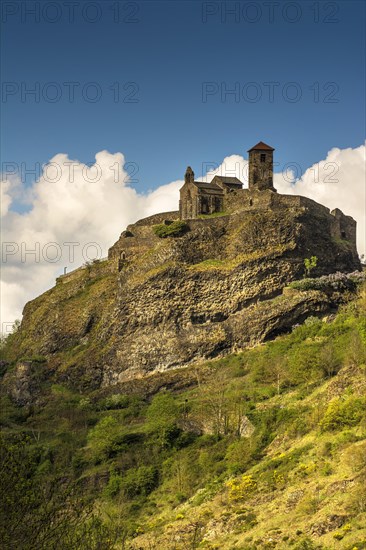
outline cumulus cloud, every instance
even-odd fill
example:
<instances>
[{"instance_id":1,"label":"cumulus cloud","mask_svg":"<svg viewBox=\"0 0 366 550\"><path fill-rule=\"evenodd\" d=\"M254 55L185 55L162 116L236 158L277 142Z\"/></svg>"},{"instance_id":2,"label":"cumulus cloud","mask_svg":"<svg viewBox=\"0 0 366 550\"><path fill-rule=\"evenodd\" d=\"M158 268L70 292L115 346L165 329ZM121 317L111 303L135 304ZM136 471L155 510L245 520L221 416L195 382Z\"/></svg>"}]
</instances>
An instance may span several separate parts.
<instances>
[{"instance_id":1,"label":"cumulus cloud","mask_svg":"<svg viewBox=\"0 0 366 550\"><path fill-rule=\"evenodd\" d=\"M13 176L4 178L1 184L2 256L3 265L1 277L2 311L2 330L6 332L13 321L20 316L24 304L54 284L55 277L62 273L65 266L70 271L92 258L106 256L108 248L114 243L126 225L146 216L159 212L177 209L182 180L173 181L145 194L140 194L130 185L123 154L100 151L95 158L95 163L91 166L72 160L65 154L57 154L43 168L41 177L35 182L30 190L22 185L20 179ZM365 145L354 149L332 149L325 159L308 169L299 180L294 180L293 174L275 173L275 185L280 193L306 195L331 208L339 207L358 221L359 252L365 252L365 184L364 167ZM248 162L241 155L232 155L225 158L219 166L207 163L201 167L201 176L196 173L196 179L210 181L216 175L237 176L247 188ZM29 209L24 212L16 212L15 201L24 200L29 201Z\"/></svg>"},{"instance_id":2,"label":"cumulus cloud","mask_svg":"<svg viewBox=\"0 0 366 550\"><path fill-rule=\"evenodd\" d=\"M8 213L10 206L12 202L12 198L11 193L13 194L15 189L19 184L19 180L13 176L9 176L7 179L1 180L0 195L0 207L1 219Z\"/></svg>"},{"instance_id":3,"label":"cumulus cloud","mask_svg":"<svg viewBox=\"0 0 366 550\"><path fill-rule=\"evenodd\" d=\"M198 181L210 182L216 174L219 176L236 177L244 183L244 187L248 187L248 161L239 155L232 155L224 158L222 164L208 163L203 163L201 169L202 176L197 177L197 173L195 179Z\"/></svg>"}]
</instances>

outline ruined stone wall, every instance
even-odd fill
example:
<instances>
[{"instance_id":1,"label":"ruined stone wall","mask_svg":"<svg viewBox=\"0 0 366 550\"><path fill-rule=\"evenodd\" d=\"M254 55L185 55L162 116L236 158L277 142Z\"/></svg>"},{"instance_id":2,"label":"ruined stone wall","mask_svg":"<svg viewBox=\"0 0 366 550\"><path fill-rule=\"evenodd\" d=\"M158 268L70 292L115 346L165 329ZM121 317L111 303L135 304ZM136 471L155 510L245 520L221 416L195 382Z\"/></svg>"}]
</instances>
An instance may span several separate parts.
<instances>
[{"instance_id":1,"label":"ruined stone wall","mask_svg":"<svg viewBox=\"0 0 366 550\"><path fill-rule=\"evenodd\" d=\"M177 211L168 211L170 212L165 212L152 215L148 217L144 218L129 226L127 227L133 227L135 228L141 226L150 226L162 223L167 219L170 220L174 220L178 218L179 216L179 212Z\"/></svg>"},{"instance_id":2,"label":"ruined stone wall","mask_svg":"<svg viewBox=\"0 0 366 550\"><path fill-rule=\"evenodd\" d=\"M273 192L269 190L263 191L245 189L227 192L225 199L224 211L230 213L234 213L244 211L274 209L302 208L314 215L322 216L327 218L327 227L323 227L325 231L330 231L332 237L334 238L348 241L354 245L356 244L356 223L353 218L344 214L341 210L337 209L330 212L330 209L307 197L295 195L284 195Z\"/></svg>"},{"instance_id":3,"label":"ruined stone wall","mask_svg":"<svg viewBox=\"0 0 366 550\"><path fill-rule=\"evenodd\" d=\"M56 284L63 284L67 283L81 280L85 278L89 279L93 279L99 277L105 276L109 273L115 272L116 268L116 263L107 259L99 261L93 262L87 265L82 266L68 273L60 275L56 280Z\"/></svg>"},{"instance_id":4,"label":"ruined stone wall","mask_svg":"<svg viewBox=\"0 0 366 550\"><path fill-rule=\"evenodd\" d=\"M243 189L239 190L232 190L227 193L224 198L224 210L231 213L242 211L242 210L267 209L271 207L274 193L268 190L259 192L257 191L251 191L248 189Z\"/></svg>"},{"instance_id":5,"label":"ruined stone wall","mask_svg":"<svg viewBox=\"0 0 366 550\"><path fill-rule=\"evenodd\" d=\"M81 279L86 276L85 275L85 268L86 267L82 266L81 267L62 275L57 278L56 279L56 284L66 283L68 282L75 281Z\"/></svg>"},{"instance_id":6,"label":"ruined stone wall","mask_svg":"<svg viewBox=\"0 0 366 550\"><path fill-rule=\"evenodd\" d=\"M328 229L332 238L344 240L356 246L356 221L350 216L345 215L341 210L337 208L331 211L326 207L307 197L300 196L282 195L273 195L272 205L279 207L301 207L312 213L313 215L324 216L329 224Z\"/></svg>"},{"instance_id":7,"label":"ruined stone wall","mask_svg":"<svg viewBox=\"0 0 366 550\"><path fill-rule=\"evenodd\" d=\"M356 244L356 222L352 217L344 215L342 211L337 208L331 211L331 215L333 216L333 221L331 229L333 238L338 239L349 241Z\"/></svg>"},{"instance_id":8,"label":"ruined stone wall","mask_svg":"<svg viewBox=\"0 0 366 550\"><path fill-rule=\"evenodd\" d=\"M153 226L163 223L167 220L172 221L177 219L179 215L179 211L172 211L168 212L160 213L143 219L134 224L131 224L123 231L118 240L108 251L108 259L120 259L129 260L134 258L138 255L142 254L151 248L158 241L158 237L154 233L152 229Z\"/></svg>"},{"instance_id":9,"label":"ruined stone wall","mask_svg":"<svg viewBox=\"0 0 366 550\"><path fill-rule=\"evenodd\" d=\"M285 195L273 194L272 199L272 207L284 207L288 208L299 207L303 208L313 215L322 216L325 222L324 230L329 232L330 237L349 242L352 246L356 247L356 221L350 216L345 215L341 210L337 208L331 211L326 207L307 197L291 195Z\"/></svg>"},{"instance_id":10,"label":"ruined stone wall","mask_svg":"<svg viewBox=\"0 0 366 550\"><path fill-rule=\"evenodd\" d=\"M122 259L129 260L143 253L152 247L157 238L154 234L151 226L141 227L137 229L137 227L129 226L128 230L124 231L117 242L109 249L108 254L109 259ZM132 227L133 231L129 231Z\"/></svg>"},{"instance_id":11,"label":"ruined stone wall","mask_svg":"<svg viewBox=\"0 0 366 550\"><path fill-rule=\"evenodd\" d=\"M245 188L247 189L229 191L225 196L225 211L232 212L238 212L243 210L281 208L317 207L318 205L321 209L330 211L324 207L305 197L290 195L282 195L269 190L260 191L256 190L252 190Z\"/></svg>"}]
</instances>

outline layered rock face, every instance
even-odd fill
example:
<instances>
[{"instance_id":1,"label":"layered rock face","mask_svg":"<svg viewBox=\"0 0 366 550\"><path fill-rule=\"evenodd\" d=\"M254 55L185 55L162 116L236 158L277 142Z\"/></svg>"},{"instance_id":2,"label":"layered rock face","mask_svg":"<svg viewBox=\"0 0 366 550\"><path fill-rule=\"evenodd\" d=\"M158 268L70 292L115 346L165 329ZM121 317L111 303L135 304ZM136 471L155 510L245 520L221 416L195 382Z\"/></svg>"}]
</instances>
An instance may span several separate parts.
<instances>
[{"instance_id":1,"label":"layered rock face","mask_svg":"<svg viewBox=\"0 0 366 550\"><path fill-rule=\"evenodd\" d=\"M109 259L60 278L54 288L26 305L21 328L14 337L10 353L12 360L39 354L46 358L49 370L58 379L76 386L100 387L118 383L151 373L184 366L192 362L215 357L255 344L286 330L310 314L327 311L335 304L322 292L281 292L290 281L303 277L305 257L317 256L317 265L312 274L317 276L337 271L350 272L360 268L355 243L355 222L338 211L332 214L325 208L302 197L286 197L267 191L258 196L232 195L231 214L187 221L180 231L164 238L156 236L156 225L165 221L167 228L178 213L166 213L146 219L129 226L109 252Z\"/></svg>"}]
</instances>

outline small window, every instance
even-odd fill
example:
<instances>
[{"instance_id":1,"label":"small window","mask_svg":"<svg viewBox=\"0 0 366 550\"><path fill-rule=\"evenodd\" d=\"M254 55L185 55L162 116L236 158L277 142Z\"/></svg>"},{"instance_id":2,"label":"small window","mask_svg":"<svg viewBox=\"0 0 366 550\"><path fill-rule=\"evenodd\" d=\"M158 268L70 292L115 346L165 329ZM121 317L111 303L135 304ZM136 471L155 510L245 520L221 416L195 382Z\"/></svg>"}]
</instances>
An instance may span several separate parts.
<instances>
[{"instance_id":1,"label":"small window","mask_svg":"<svg viewBox=\"0 0 366 550\"><path fill-rule=\"evenodd\" d=\"M266 161L266 155L264 154L260 154L260 162L263 163Z\"/></svg>"},{"instance_id":2,"label":"small window","mask_svg":"<svg viewBox=\"0 0 366 550\"><path fill-rule=\"evenodd\" d=\"M342 239L346 239L346 232L345 231L341 231L341 237Z\"/></svg>"}]
</instances>

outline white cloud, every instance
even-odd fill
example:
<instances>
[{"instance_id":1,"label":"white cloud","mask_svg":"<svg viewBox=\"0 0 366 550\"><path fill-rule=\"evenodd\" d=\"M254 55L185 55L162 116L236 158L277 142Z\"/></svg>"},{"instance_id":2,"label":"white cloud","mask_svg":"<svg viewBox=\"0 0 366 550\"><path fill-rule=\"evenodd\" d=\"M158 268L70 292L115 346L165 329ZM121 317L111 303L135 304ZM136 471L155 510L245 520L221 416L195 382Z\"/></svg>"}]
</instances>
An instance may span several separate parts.
<instances>
[{"instance_id":1,"label":"white cloud","mask_svg":"<svg viewBox=\"0 0 366 550\"><path fill-rule=\"evenodd\" d=\"M202 170L205 175L201 177L194 176L196 180L210 182L214 176L219 175L219 176L236 177L244 183L244 187L248 187L248 161L239 155L232 155L224 158L221 164L213 167L213 163L204 163L202 166Z\"/></svg>"},{"instance_id":2,"label":"white cloud","mask_svg":"<svg viewBox=\"0 0 366 550\"><path fill-rule=\"evenodd\" d=\"M0 206L1 218L7 215L12 202L12 198L11 193L14 192L14 188L19 184L18 180L13 176L9 176L5 181L5 179L1 181L0 192Z\"/></svg>"},{"instance_id":3,"label":"white cloud","mask_svg":"<svg viewBox=\"0 0 366 550\"><path fill-rule=\"evenodd\" d=\"M69 271L77 267L96 254L96 248L87 244L96 242L103 256L129 223L158 212L178 209L179 189L183 182L179 180L169 183L145 194L138 194L128 182L128 175L124 168L125 157L121 153L111 154L105 150L96 155L95 164L90 168L82 163L70 160L66 154L55 155L43 169L42 175L29 191L13 176L1 183L2 229L3 238L2 259L2 323L9 323L20 317L24 304L54 284L55 277L67 266ZM358 220L359 251L365 252L365 186L364 165L365 145L354 149L332 149L325 159L307 170L299 181L291 183L281 174L275 174L275 185L280 193L308 195L331 208L338 207ZM247 161L239 155L233 155L225 158L220 167L203 166L203 172L207 171L206 176L195 178L210 181L215 174L239 177L247 187ZM22 214L12 210L12 203L23 199L29 201L30 209ZM61 257L55 262L50 261L57 255ZM314 182L314 173L318 175L318 183ZM335 167L337 172L331 178L331 172ZM73 246L65 243L78 243ZM72 259L72 246L75 254Z\"/></svg>"}]
</instances>

